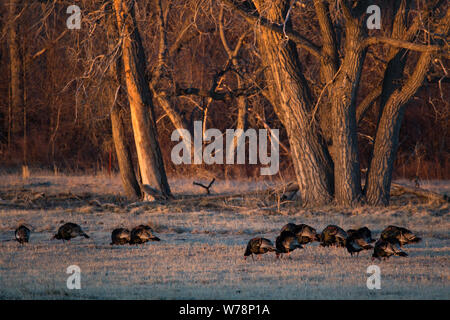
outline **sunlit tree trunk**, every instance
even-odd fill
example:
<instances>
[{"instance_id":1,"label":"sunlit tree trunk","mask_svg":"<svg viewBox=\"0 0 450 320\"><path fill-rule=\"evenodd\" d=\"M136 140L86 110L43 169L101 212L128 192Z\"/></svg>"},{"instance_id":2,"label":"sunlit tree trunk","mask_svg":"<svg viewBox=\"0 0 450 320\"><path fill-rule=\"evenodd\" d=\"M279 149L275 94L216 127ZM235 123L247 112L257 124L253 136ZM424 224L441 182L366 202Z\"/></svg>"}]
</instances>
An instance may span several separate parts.
<instances>
[{"instance_id":1,"label":"sunlit tree trunk","mask_svg":"<svg viewBox=\"0 0 450 320\"><path fill-rule=\"evenodd\" d=\"M123 121L123 111L117 102L121 92L120 87L122 78L121 73L123 68L120 62L120 50L117 55L108 68L108 80L106 84L107 97L111 111L111 120L112 134L120 172L123 188L128 198L133 200L141 198L142 194L135 172L130 147L128 144ZM108 22L108 48L110 53L114 52L115 46L118 41L118 33L114 15Z\"/></svg>"},{"instance_id":2,"label":"sunlit tree trunk","mask_svg":"<svg viewBox=\"0 0 450 320\"><path fill-rule=\"evenodd\" d=\"M281 34L262 27L258 33L258 46L264 64L268 67L267 73L267 80L271 82L270 96L277 96L270 99L277 102L274 106L276 112L286 129L291 147L291 155L299 187L299 194L303 205L323 205L329 203L333 197L333 176L332 163L324 142L319 133L318 125L311 116L311 101L306 82L302 75L300 65L295 46L291 41L287 41ZM268 3L260 0L253 1L259 12L272 22L281 23L286 15L291 1L279 0Z\"/></svg>"},{"instance_id":3,"label":"sunlit tree trunk","mask_svg":"<svg viewBox=\"0 0 450 320\"><path fill-rule=\"evenodd\" d=\"M165 197L171 197L171 193L166 174L157 135L156 125L154 117L151 92L148 86L148 82L145 76L146 69L146 60L144 51L135 19L134 6L135 1L131 0L114 0L115 11L119 29L122 40L122 58L129 101L135 142L143 185L147 185L161 193ZM145 197L151 199L150 194Z\"/></svg>"}]
</instances>

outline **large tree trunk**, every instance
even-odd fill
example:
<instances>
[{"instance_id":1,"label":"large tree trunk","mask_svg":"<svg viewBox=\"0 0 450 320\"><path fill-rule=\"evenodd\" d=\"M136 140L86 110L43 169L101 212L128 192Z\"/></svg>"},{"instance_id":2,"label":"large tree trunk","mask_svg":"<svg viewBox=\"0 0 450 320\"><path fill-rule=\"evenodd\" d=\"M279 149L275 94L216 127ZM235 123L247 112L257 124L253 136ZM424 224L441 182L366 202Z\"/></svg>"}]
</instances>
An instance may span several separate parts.
<instances>
[{"instance_id":1,"label":"large tree trunk","mask_svg":"<svg viewBox=\"0 0 450 320\"><path fill-rule=\"evenodd\" d=\"M395 90L387 102L385 106L379 122L375 140L373 156L370 164L370 168L367 180L367 190L366 194L367 202L371 205L389 205L390 191L393 167L398 147L399 134L405 108L405 105L408 101L422 84L431 60L431 53L422 53L414 72L403 88Z\"/></svg>"},{"instance_id":2,"label":"large tree trunk","mask_svg":"<svg viewBox=\"0 0 450 320\"><path fill-rule=\"evenodd\" d=\"M379 129L380 121L382 115L387 102L393 92L399 88L403 75L404 70L409 52L405 49L392 47L389 49L388 62L380 88L379 111L377 122L377 130ZM409 7L406 0L397 0L395 3L395 16L391 36L397 39L407 39L406 20ZM373 155L373 151L369 158L369 165L368 172L370 173L371 169L370 165ZM364 189L364 193L367 194L368 183L366 183Z\"/></svg>"},{"instance_id":3,"label":"large tree trunk","mask_svg":"<svg viewBox=\"0 0 450 320\"><path fill-rule=\"evenodd\" d=\"M10 115L11 131L13 135L20 133L23 128L22 114L24 109L24 96L23 73L23 57L20 48L20 44L18 31L19 27L16 17L20 10L22 1L20 0L9 0L9 20L10 24L9 33L9 42L10 68L10 81L11 103L11 111Z\"/></svg>"},{"instance_id":4,"label":"large tree trunk","mask_svg":"<svg viewBox=\"0 0 450 320\"><path fill-rule=\"evenodd\" d=\"M269 85L269 94L274 102L279 102L274 105L276 113L286 128L291 148L291 155L299 185L299 194L303 205L323 205L329 203L333 197L333 173L331 159L319 133L318 126L311 116L311 103L306 81L303 77L295 46L291 41L287 41L283 36L276 32L263 27L258 34L258 44L263 63L268 66L266 74ZM272 22L282 23L289 7L290 2L286 0L280 0L268 2L260 0L253 1L259 12Z\"/></svg>"},{"instance_id":5,"label":"large tree trunk","mask_svg":"<svg viewBox=\"0 0 450 320\"><path fill-rule=\"evenodd\" d=\"M156 125L153 111L152 98L145 75L146 69L146 59L140 36L136 24L134 10L134 0L114 0L115 10L118 24L118 28L121 32L122 40L122 57L129 101L134 135L142 180L142 185L148 185L159 192L166 197L171 197L171 193L166 174L157 135ZM146 198L151 200L151 196L147 195Z\"/></svg>"},{"instance_id":6,"label":"large tree trunk","mask_svg":"<svg viewBox=\"0 0 450 320\"><path fill-rule=\"evenodd\" d=\"M349 206L357 204L360 202L362 194L357 139L356 108L355 101L365 54L365 50L360 49L360 41L362 41L362 30L356 20L347 21L346 31L345 56L332 87L331 95L332 113L333 151L332 155L334 162L335 194L336 204Z\"/></svg>"},{"instance_id":7,"label":"large tree trunk","mask_svg":"<svg viewBox=\"0 0 450 320\"><path fill-rule=\"evenodd\" d=\"M111 119L113 138L117 157L123 186L127 197L131 199L140 199L142 195L139 184L136 178L130 149L126 141L126 137L123 122L122 114L120 106L116 103L112 106L111 115Z\"/></svg>"},{"instance_id":8,"label":"large tree trunk","mask_svg":"<svg viewBox=\"0 0 450 320\"><path fill-rule=\"evenodd\" d=\"M120 61L120 54L111 63L108 70L109 81L106 86L107 94L111 109L111 118L112 134L120 171L122 183L125 193L129 199L133 200L140 199L142 195L141 189L136 177L130 148L127 142L122 114L124 110L119 105L116 100L121 91L122 90L117 91L122 81L121 70L123 70ZM112 16L108 22L108 44L109 52L113 52L118 39L118 33L114 16Z\"/></svg>"}]
</instances>

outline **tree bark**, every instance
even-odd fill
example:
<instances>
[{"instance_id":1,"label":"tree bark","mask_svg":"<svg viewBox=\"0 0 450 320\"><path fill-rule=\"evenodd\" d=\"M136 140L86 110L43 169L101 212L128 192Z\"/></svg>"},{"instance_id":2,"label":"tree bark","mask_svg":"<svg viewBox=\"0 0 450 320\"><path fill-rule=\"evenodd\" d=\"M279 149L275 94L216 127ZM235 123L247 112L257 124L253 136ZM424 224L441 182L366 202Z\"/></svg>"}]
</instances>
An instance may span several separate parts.
<instances>
[{"instance_id":1,"label":"tree bark","mask_svg":"<svg viewBox=\"0 0 450 320\"><path fill-rule=\"evenodd\" d=\"M152 97L145 74L146 70L146 59L139 32L136 24L134 10L134 0L114 0L115 11L119 29L122 37L122 58L129 101L134 135L142 181L142 185L148 185L159 192L166 197L172 197L166 174L159 144L157 137L157 133L153 110ZM150 195L146 195L147 200L155 199Z\"/></svg>"},{"instance_id":2,"label":"tree bark","mask_svg":"<svg viewBox=\"0 0 450 320\"><path fill-rule=\"evenodd\" d=\"M130 149L126 141L126 138L121 109L119 105L115 103L112 108L111 113L111 119L113 138L117 157L123 186L126 194L128 198L133 200L140 199L142 196L141 190L135 174L131 153Z\"/></svg>"},{"instance_id":3,"label":"tree bark","mask_svg":"<svg viewBox=\"0 0 450 320\"><path fill-rule=\"evenodd\" d=\"M340 63L337 49L338 45L334 28L330 15L328 2L325 0L314 0L314 4L320 30L320 34L323 46L321 52L324 58L320 59L321 71L321 78L324 86L327 86L328 97L330 97L332 92L330 84L331 84L336 74ZM333 134L332 129L333 125L333 121L331 113L331 99L324 99L318 107L318 114L322 133L327 142L329 152L332 154L333 146Z\"/></svg>"},{"instance_id":4,"label":"tree bark","mask_svg":"<svg viewBox=\"0 0 450 320\"><path fill-rule=\"evenodd\" d=\"M294 166L299 187L300 199L303 205L323 205L329 203L333 196L333 175L331 158L319 133L317 122L311 116L311 101L306 82L302 74L300 64L294 43L290 40L286 41L283 35L268 28L261 28L258 34L258 44L263 63L268 66L266 73L267 80L273 83L269 85L269 96L278 96L270 100L278 102L274 106L275 110L286 129L291 148L291 155ZM260 14L264 14L266 19L274 23L283 23L290 4L288 0L280 0L268 2L261 0L253 0L254 3Z\"/></svg>"},{"instance_id":5,"label":"tree bark","mask_svg":"<svg viewBox=\"0 0 450 320\"><path fill-rule=\"evenodd\" d=\"M358 204L362 197L361 180L357 139L356 108L355 102L365 55L365 49L360 49L360 43L363 38L363 33L359 22L356 18L355 20L346 20L346 40L344 49L345 55L341 66L331 88L333 147L334 152L332 154L334 162L335 198L337 204L341 205L350 206Z\"/></svg>"},{"instance_id":6,"label":"tree bark","mask_svg":"<svg viewBox=\"0 0 450 320\"><path fill-rule=\"evenodd\" d=\"M122 78L121 74L122 66L120 63L120 53L117 53L117 55L111 63L108 70L109 81L106 83L107 96L111 110L111 119L112 135L119 166L122 183L126 196L132 200L136 200L142 198L142 193L136 177L130 148L127 142L122 114L124 112L117 102L117 96L120 96L120 87ZM118 33L114 16L112 16L108 22L108 48L110 53L114 51L118 38Z\"/></svg>"}]
</instances>

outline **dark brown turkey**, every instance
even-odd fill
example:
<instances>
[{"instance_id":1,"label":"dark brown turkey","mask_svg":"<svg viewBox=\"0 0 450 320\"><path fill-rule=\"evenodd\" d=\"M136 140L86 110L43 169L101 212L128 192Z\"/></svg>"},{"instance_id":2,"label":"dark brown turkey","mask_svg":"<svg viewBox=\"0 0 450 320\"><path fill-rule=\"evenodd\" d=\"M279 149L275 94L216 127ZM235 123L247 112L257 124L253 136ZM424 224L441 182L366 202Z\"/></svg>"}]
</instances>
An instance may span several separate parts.
<instances>
[{"instance_id":1,"label":"dark brown turkey","mask_svg":"<svg viewBox=\"0 0 450 320\"><path fill-rule=\"evenodd\" d=\"M264 254L268 252L273 252L277 251L273 244L269 239L258 237L250 239L244 253L244 260L249 256L251 255L253 260L254 260L253 255L259 255Z\"/></svg>"},{"instance_id":2,"label":"dark brown turkey","mask_svg":"<svg viewBox=\"0 0 450 320\"><path fill-rule=\"evenodd\" d=\"M21 244L27 243L29 242L30 234L31 233L30 229L23 225L20 225L15 231L15 239Z\"/></svg>"},{"instance_id":3,"label":"dark brown turkey","mask_svg":"<svg viewBox=\"0 0 450 320\"><path fill-rule=\"evenodd\" d=\"M368 243L372 243L376 241L376 240L372 238L372 234L370 230L365 226L358 229L351 229L347 230L347 235L350 236L354 233L356 232L365 239Z\"/></svg>"},{"instance_id":4,"label":"dark brown turkey","mask_svg":"<svg viewBox=\"0 0 450 320\"><path fill-rule=\"evenodd\" d=\"M129 243L131 238L131 234L129 230L124 228L117 228L112 231L111 238L112 242L109 244L114 245L123 245Z\"/></svg>"},{"instance_id":5,"label":"dark brown turkey","mask_svg":"<svg viewBox=\"0 0 450 320\"><path fill-rule=\"evenodd\" d=\"M78 224L73 223L69 222L61 226L58 230L57 234L54 235L52 239L64 240L71 241L69 240L78 236L82 236L86 238L90 238L89 237L81 228Z\"/></svg>"},{"instance_id":6,"label":"dark brown turkey","mask_svg":"<svg viewBox=\"0 0 450 320\"><path fill-rule=\"evenodd\" d=\"M400 246L407 244L420 242L422 239L413 234L411 231L405 228L396 226L390 225L382 231L381 235L381 239L385 239L396 238L399 242Z\"/></svg>"},{"instance_id":7,"label":"dark brown turkey","mask_svg":"<svg viewBox=\"0 0 450 320\"><path fill-rule=\"evenodd\" d=\"M145 225L139 225L131 230L130 237L130 245L133 244L141 244L145 243L149 241L160 241L160 239L152 234L153 230L149 226Z\"/></svg>"},{"instance_id":8,"label":"dark brown turkey","mask_svg":"<svg viewBox=\"0 0 450 320\"><path fill-rule=\"evenodd\" d=\"M334 225L328 225L322 232L320 236L320 245L325 247L330 246L345 247L345 241L348 237L347 233L343 229L338 226Z\"/></svg>"},{"instance_id":9,"label":"dark brown turkey","mask_svg":"<svg viewBox=\"0 0 450 320\"><path fill-rule=\"evenodd\" d=\"M360 251L364 250L368 250L373 248L373 246L369 244L371 237L370 239L361 227L360 229L356 230L351 229L347 231L348 236L345 241L345 245L348 251L352 257L355 252L358 256Z\"/></svg>"},{"instance_id":10,"label":"dark brown turkey","mask_svg":"<svg viewBox=\"0 0 450 320\"><path fill-rule=\"evenodd\" d=\"M297 236L293 233L289 231L283 231L276 239L276 250L277 248L276 254L277 258L282 256L283 253L287 253L289 258L291 252L298 248L303 248L301 244L299 242Z\"/></svg>"},{"instance_id":11,"label":"dark brown turkey","mask_svg":"<svg viewBox=\"0 0 450 320\"><path fill-rule=\"evenodd\" d=\"M372 261L376 258L380 260L383 258L383 260L389 259L388 258L393 255L405 257L408 256L407 253L402 250L400 246L400 242L395 238L388 238L386 239L379 239L375 244L374 252L373 253L372 257Z\"/></svg>"},{"instance_id":12,"label":"dark brown turkey","mask_svg":"<svg viewBox=\"0 0 450 320\"><path fill-rule=\"evenodd\" d=\"M281 230L281 232L285 231L289 231L295 234L300 244L307 244L314 241L319 241L319 237L315 229L312 227L305 224L301 224L297 225L293 223L287 223Z\"/></svg>"}]
</instances>

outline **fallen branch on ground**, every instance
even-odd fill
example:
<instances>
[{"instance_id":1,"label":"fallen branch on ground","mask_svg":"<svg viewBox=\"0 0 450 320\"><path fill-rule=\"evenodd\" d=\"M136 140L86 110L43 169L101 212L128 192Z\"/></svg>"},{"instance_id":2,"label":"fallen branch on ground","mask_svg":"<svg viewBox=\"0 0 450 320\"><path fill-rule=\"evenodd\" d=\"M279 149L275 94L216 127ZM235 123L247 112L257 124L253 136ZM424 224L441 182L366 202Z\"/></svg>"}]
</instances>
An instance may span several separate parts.
<instances>
[{"instance_id":1,"label":"fallen branch on ground","mask_svg":"<svg viewBox=\"0 0 450 320\"><path fill-rule=\"evenodd\" d=\"M213 178L211 182L210 182L208 186L203 185L202 183L196 182L194 180L193 185L195 185L205 188L207 192L207 194L210 194L210 189L212 185L215 181L215 178Z\"/></svg>"},{"instance_id":2,"label":"fallen branch on ground","mask_svg":"<svg viewBox=\"0 0 450 320\"><path fill-rule=\"evenodd\" d=\"M428 190L421 188L415 188L409 187L395 183L392 183L391 185L393 189L391 190L391 194L398 196L400 195L410 193L408 194L413 194L421 198L423 198L442 203L446 203L450 202L450 198L446 195L445 195Z\"/></svg>"}]
</instances>

